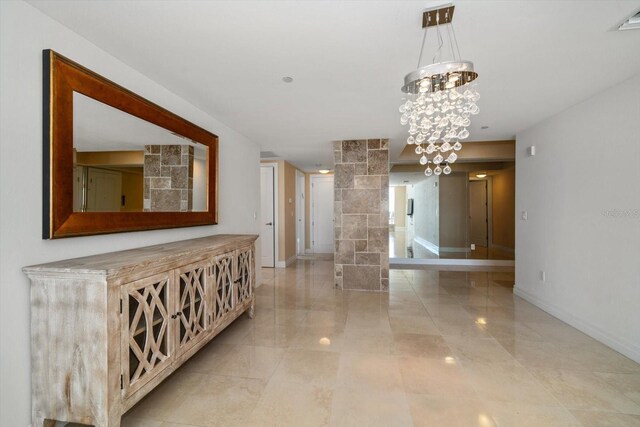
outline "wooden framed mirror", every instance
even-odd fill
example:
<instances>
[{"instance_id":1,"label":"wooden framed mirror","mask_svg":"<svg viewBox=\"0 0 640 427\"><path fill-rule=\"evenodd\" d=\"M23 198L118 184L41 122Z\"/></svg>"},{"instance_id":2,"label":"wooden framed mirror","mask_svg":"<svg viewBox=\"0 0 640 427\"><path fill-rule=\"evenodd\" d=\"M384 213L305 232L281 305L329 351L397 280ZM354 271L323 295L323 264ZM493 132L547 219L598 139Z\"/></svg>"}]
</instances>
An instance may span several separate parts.
<instances>
[{"instance_id":1,"label":"wooden framed mirror","mask_svg":"<svg viewBox=\"0 0 640 427\"><path fill-rule=\"evenodd\" d=\"M43 238L48 239L130 231L217 224L218 137L211 133L51 50L43 50L44 73L43 134Z\"/></svg>"}]
</instances>

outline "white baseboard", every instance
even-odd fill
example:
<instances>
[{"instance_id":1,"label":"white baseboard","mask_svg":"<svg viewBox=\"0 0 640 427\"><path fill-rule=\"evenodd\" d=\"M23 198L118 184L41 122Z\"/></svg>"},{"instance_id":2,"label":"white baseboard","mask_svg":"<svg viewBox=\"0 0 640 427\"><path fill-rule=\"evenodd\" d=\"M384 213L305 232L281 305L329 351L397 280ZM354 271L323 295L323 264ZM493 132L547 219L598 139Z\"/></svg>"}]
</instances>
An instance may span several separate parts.
<instances>
[{"instance_id":1,"label":"white baseboard","mask_svg":"<svg viewBox=\"0 0 640 427\"><path fill-rule=\"evenodd\" d=\"M418 236L415 236L413 240L420 245L429 251L435 254L435 255L439 255L439 247L431 242L428 241Z\"/></svg>"},{"instance_id":2,"label":"white baseboard","mask_svg":"<svg viewBox=\"0 0 640 427\"><path fill-rule=\"evenodd\" d=\"M541 309L566 323L615 350L638 363L640 363L640 347L636 344L617 337L605 331L585 320L577 317L563 309L545 302L528 292L515 285L514 290L514 294L522 298Z\"/></svg>"},{"instance_id":3,"label":"white baseboard","mask_svg":"<svg viewBox=\"0 0 640 427\"><path fill-rule=\"evenodd\" d=\"M514 271L515 262L511 260L488 260L466 259L437 259L415 258L389 258L389 267L392 269L435 269L443 271Z\"/></svg>"},{"instance_id":4,"label":"white baseboard","mask_svg":"<svg viewBox=\"0 0 640 427\"><path fill-rule=\"evenodd\" d=\"M467 247L441 247L443 246L439 247L439 251L442 253L467 253L471 252L471 249Z\"/></svg>"},{"instance_id":5,"label":"white baseboard","mask_svg":"<svg viewBox=\"0 0 640 427\"><path fill-rule=\"evenodd\" d=\"M295 255L291 257L284 261L277 261L276 263L276 267L281 268L285 268L289 266L295 262L297 258L297 255Z\"/></svg>"}]
</instances>

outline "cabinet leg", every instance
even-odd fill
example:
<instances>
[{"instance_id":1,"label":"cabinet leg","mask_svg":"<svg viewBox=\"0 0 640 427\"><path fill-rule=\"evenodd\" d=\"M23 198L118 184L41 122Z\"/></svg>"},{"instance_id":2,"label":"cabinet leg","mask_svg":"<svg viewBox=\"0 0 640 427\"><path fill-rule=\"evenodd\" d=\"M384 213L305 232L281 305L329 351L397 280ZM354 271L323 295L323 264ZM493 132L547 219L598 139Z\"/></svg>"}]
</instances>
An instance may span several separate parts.
<instances>
[{"instance_id":1,"label":"cabinet leg","mask_svg":"<svg viewBox=\"0 0 640 427\"><path fill-rule=\"evenodd\" d=\"M250 319L253 319L255 315L255 304L251 304L251 305L248 311L248 315Z\"/></svg>"}]
</instances>

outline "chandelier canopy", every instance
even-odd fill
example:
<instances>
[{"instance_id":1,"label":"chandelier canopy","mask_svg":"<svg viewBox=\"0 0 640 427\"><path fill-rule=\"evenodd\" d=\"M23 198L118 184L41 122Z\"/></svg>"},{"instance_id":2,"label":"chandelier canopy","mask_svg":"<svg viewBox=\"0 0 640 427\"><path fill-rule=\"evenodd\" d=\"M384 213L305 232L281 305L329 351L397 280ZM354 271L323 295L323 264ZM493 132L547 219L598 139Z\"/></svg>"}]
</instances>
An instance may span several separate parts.
<instances>
[{"instance_id":1,"label":"chandelier canopy","mask_svg":"<svg viewBox=\"0 0 640 427\"><path fill-rule=\"evenodd\" d=\"M469 138L470 116L478 114L479 109L476 103L479 98L478 92L470 85L478 76L471 61L462 60L452 24L454 5L449 5L425 11L423 15L424 34L417 69L405 75L403 90L407 95L399 109L401 116L400 121L402 125L409 125L407 144L416 144L415 152L420 156L420 164L426 166L425 175L429 176L452 173L450 165L457 160L457 152L463 147L460 141ZM421 67L422 56L427 35L428 27L436 27L436 34L439 45L431 64ZM444 42L440 26L445 26L452 60L439 62Z\"/></svg>"}]
</instances>

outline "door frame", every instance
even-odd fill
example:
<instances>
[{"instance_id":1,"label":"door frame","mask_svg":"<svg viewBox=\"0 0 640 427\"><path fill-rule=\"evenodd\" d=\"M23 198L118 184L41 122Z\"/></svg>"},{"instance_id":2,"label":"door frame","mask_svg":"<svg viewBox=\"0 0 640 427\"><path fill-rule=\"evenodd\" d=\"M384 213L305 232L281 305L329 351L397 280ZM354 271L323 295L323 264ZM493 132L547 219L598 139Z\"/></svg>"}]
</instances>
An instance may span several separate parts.
<instances>
[{"instance_id":1,"label":"door frame","mask_svg":"<svg viewBox=\"0 0 640 427\"><path fill-rule=\"evenodd\" d=\"M493 248L493 238L492 240L493 232L493 181L491 176L486 176L487 184L487 231L488 235L487 240L488 248Z\"/></svg>"},{"instance_id":2,"label":"door frame","mask_svg":"<svg viewBox=\"0 0 640 427\"><path fill-rule=\"evenodd\" d=\"M314 203L313 196L314 192L313 190L314 186L313 185L315 181L319 178L327 178L331 177L335 184L335 176L326 174L310 174L310 198L309 196L310 203L310 236L311 242L310 249L312 253L315 253L315 239L314 226L315 222L314 211ZM331 222L333 223L334 232L335 234L335 219ZM333 252L335 252L335 237L334 239ZM334 209L332 206L332 217L334 214ZM335 204L335 200L333 203ZM335 193L335 187L334 190Z\"/></svg>"},{"instance_id":3,"label":"door frame","mask_svg":"<svg viewBox=\"0 0 640 427\"><path fill-rule=\"evenodd\" d=\"M296 255L304 255L306 244L305 236L306 224L305 212L306 192L306 177L304 173L296 169L296 242L298 246L296 251Z\"/></svg>"},{"instance_id":4,"label":"door frame","mask_svg":"<svg viewBox=\"0 0 640 427\"><path fill-rule=\"evenodd\" d=\"M266 167L271 168L273 173L273 219L274 227L273 225L274 243L274 263L273 267L268 268L274 268L278 266L279 242L278 243L279 229L279 223L278 219L279 215L279 203L278 180L279 166L277 162L261 162L260 164L261 168ZM260 216L261 222L260 227L262 227L263 220Z\"/></svg>"}]
</instances>

